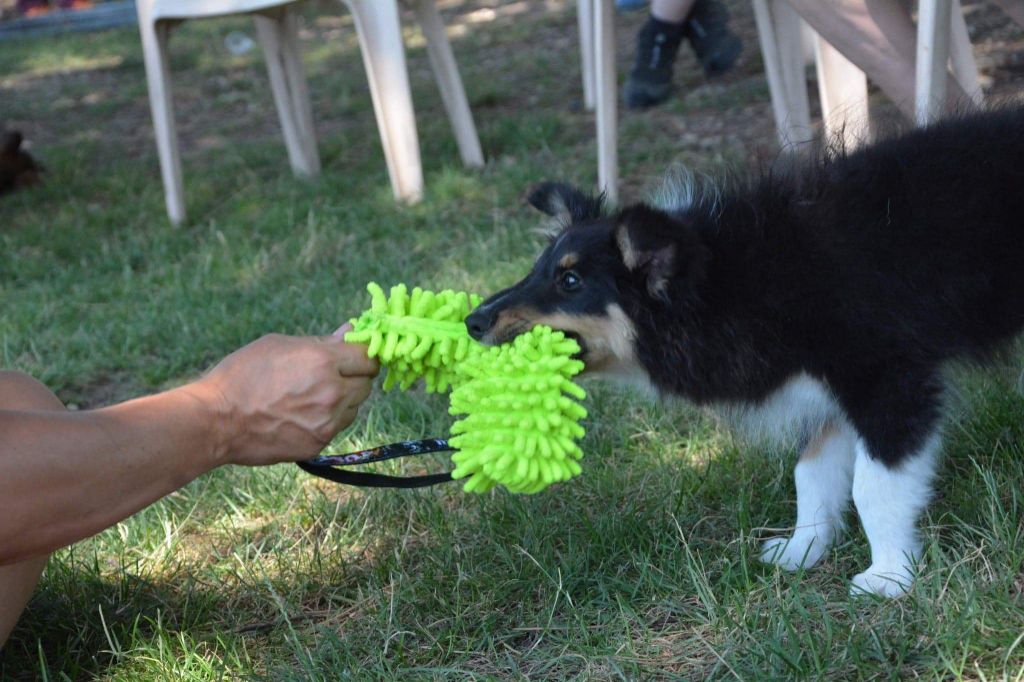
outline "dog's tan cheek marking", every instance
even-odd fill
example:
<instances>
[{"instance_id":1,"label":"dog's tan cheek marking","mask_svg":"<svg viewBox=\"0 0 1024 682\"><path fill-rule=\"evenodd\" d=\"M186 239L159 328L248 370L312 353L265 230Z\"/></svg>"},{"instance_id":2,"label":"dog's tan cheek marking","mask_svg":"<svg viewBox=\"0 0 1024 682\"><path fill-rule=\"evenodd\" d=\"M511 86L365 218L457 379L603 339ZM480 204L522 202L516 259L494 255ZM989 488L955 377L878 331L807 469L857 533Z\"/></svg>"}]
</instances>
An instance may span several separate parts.
<instances>
[{"instance_id":1,"label":"dog's tan cheek marking","mask_svg":"<svg viewBox=\"0 0 1024 682\"><path fill-rule=\"evenodd\" d=\"M589 367L603 359L594 352L603 350L599 337L599 331L596 327L594 318L590 316L578 316L561 313L544 314L534 320L534 324L545 325L555 330L577 333L588 347L588 355L586 359Z\"/></svg>"},{"instance_id":2,"label":"dog's tan cheek marking","mask_svg":"<svg viewBox=\"0 0 1024 682\"><path fill-rule=\"evenodd\" d=\"M528 328L541 323L537 321L538 315L537 311L531 308L522 306L518 306L500 311L493 327L489 334L490 338L506 341L504 335L516 327L525 325Z\"/></svg>"},{"instance_id":3,"label":"dog's tan cheek marking","mask_svg":"<svg viewBox=\"0 0 1024 682\"><path fill-rule=\"evenodd\" d=\"M558 264L561 268L566 269L571 268L576 265L579 260L578 254L574 252L571 252L566 254L560 259Z\"/></svg>"},{"instance_id":4,"label":"dog's tan cheek marking","mask_svg":"<svg viewBox=\"0 0 1024 682\"><path fill-rule=\"evenodd\" d=\"M596 362L606 359L596 354L604 352L622 364L630 364L635 362L633 342L636 336L635 327L620 306L611 303L606 310L606 316L577 316L560 313L543 315L535 319L533 323L546 325L558 330L576 332L589 347L589 351L596 356L590 359Z\"/></svg>"},{"instance_id":5,"label":"dog's tan cheek marking","mask_svg":"<svg viewBox=\"0 0 1024 682\"><path fill-rule=\"evenodd\" d=\"M799 458L802 462L812 460L820 455L826 443L834 436L838 435L839 431L838 427L833 423L829 423L824 425L821 429L810 441L802 451Z\"/></svg>"},{"instance_id":6,"label":"dog's tan cheek marking","mask_svg":"<svg viewBox=\"0 0 1024 682\"><path fill-rule=\"evenodd\" d=\"M534 324L545 325L557 330L577 333L592 346L600 336L600 332L597 322L597 318L590 316L580 316L563 313L552 313L539 316L534 320Z\"/></svg>"}]
</instances>

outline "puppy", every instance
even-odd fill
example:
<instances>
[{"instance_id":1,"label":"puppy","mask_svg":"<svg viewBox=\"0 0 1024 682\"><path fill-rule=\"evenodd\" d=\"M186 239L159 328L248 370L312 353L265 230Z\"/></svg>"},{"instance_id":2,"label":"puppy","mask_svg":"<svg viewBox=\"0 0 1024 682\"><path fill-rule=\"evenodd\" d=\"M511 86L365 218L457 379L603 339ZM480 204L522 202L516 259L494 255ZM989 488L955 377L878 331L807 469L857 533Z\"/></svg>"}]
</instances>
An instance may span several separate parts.
<instances>
[{"instance_id":1,"label":"puppy","mask_svg":"<svg viewBox=\"0 0 1024 682\"><path fill-rule=\"evenodd\" d=\"M23 138L21 133L13 131L0 134L0 194L38 183L43 168L28 153L21 148Z\"/></svg>"},{"instance_id":2,"label":"puppy","mask_svg":"<svg viewBox=\"0 0 1024 682\"><path fill-rule=\"evenodd\" d=\"M658 205L640 203L607 213L600 200L563 184L543 183L530 194L529 203L556 219L562 228L523 280L486 300L465 322L474 339L499 344L540 323L578 338L587 369L637 380L667 394L719 409L745 429L771 436L799 435L806 445L795 468L797 516L793 535L764 543L762 559L790 570L817 563L835 539L852 498L870 544L872 563L852 579L852 591L895 597L910 589L922 547L915 525L929 499L939 448L944 396L943 368L953 360L984 360L1024 328L1024 109L1010 108L945 121L850 153L825 152L784 172L773 170L723 189L685 177L670 184Z\"/></svg>"}]
</instances>

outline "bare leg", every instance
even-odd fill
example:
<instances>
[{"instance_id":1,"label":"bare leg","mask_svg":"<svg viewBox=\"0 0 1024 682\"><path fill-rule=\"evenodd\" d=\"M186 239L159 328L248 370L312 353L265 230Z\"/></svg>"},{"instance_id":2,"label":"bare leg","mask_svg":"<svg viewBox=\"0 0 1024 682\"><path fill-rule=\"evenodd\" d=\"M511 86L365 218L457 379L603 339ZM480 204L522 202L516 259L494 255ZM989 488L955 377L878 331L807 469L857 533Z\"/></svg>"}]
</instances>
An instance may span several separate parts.
<instances>
[{"instance_id":1,"label":"bare leg","mask_svg":"<svg viewBox=\"0 0 1024 682\"><path fill-rule=\"evenodd\" d=\"M835 0L828 2L817 0L788 0L801 15L823 38L868 75L910 120L914 119L916 40L916 30L908 10L897 0ZM947 105L953 106L966 100L966 95L954 78L950 77L947 92Z\"/></svg>"},{"instance_id":2,"label":"bare leg","mask_svg":"<svg viewBox=\"0 0 1024 682\"><path fill-rule=\"evenodd\" d=\"M802 566L811 567L820 560L844 526L843 516L850 503L855 455L855 436L847 426L828 425L810 442L801 455L794 472L797 497L797 513L796 526L791 536L769 539L762 546L761 560L767 563L774 563L787 570L796 570Z\"/></svg>"},{"instance_id":3,"label":"bare leg","mask_svg":"<svg viewBox=\"0 0 1024 682\"><path fill-rule=\"evenodd\" d=\"M686 20L690 13L696 0L652 0L651 5L650 12L653 17L661 21L678 24Z\"/></svg>"},{"instance_id":4,"label":"bare leg","mask_svg":"<svg viewBox=\"0 0 1024 682\"><path fill-rule=\"evenodd\" d=\"M0 566L0 648L2 648L36 586L49 555L44 555L13 564ZM56 396L42 384L25 374L7 371L0 371L0 409L37 411L42 410L61 410L65 407Z\"/></svg>"}]
</instances>

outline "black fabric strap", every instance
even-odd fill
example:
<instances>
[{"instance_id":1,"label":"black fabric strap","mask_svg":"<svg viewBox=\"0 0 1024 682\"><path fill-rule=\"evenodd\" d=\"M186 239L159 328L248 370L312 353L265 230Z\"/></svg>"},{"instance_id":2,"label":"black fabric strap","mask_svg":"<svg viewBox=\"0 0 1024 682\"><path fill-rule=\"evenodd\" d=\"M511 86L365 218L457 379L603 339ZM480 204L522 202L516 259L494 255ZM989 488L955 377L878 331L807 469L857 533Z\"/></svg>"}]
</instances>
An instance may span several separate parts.
<instances>
[{"instance_id":1,"label":"black fabric strap","mask_svg":"<svg viewBox=\"0 0 1024 682\"><path fill-rule=\"evenodd\" d=\"M295 463L303 470L318 477L338 483L363 487L419 488L429 486L453 480L450 473L433 474L408 477L402 477L373 473L352 471L342 467L364 464L402 457L449 451L454 450L445 439L424 439L415 441L405 441L340 455L323 455L313 459Z\"/></svg>"},{"instance_id":2,"label":"black fabric strap","mask_svg":"<svg viewBox=\"0 0 1024 682\"><path fill-rule=\"evenodd\" d=\"M308 462L298 462L298 467L311 474L338 483L363 487L372 487L415 488L429 486L453 480L450 473L433 474L409 477L402 477L364 472L357 472L329 466L312 464Z\"/></svg>"}]
</instances>

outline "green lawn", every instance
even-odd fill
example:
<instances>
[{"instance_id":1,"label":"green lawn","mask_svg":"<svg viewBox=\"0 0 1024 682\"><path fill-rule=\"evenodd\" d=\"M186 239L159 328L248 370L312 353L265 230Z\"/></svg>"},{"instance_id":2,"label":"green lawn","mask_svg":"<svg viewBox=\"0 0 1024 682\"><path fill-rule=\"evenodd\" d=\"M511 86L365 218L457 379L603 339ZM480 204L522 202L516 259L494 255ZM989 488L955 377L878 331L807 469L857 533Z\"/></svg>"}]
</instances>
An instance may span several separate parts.
<instances>
[{"instance_id":1,"label":"green lawn","mask_svg":"<svg viewBox=\"0 0 1024 682\"><path fill-rule=\"evenodd\" d=\"M762 452L737 444L699 413L591 382L583 476L534 496L463 494L457 486L419 491L361 491L318 482L291 466L216 471L129 520L53 556L37 595L0 658L0 679L551 679L1024 679L1024 406L1015 362L993 372L963 372L936 499L924 521L928 567L910 597L894 602L847 598L847 580L869 563L866 542L857 524L820 567L803 575L784 574L756 562L757 542L793 520L792 452ZM367 280L489 292L521 276L540 246L535 217L521 202L526 186L544 178L594 182L593 117L580 111L573 2L501 3L455 1L446 12L489 163L479 172L462 169L412 21L409 58L428 186L422 204L398 208L391 198L354 33L334 3L309 6L303 36L325 171L315 183L295 180L288 171L259 52L232 58L222 46L227 32L252 26L236 19L184 25L175 35L172 58L191 221L177 230L166 224L136 32L126 31L0 44L0 121L25 131L49 169L45 185L0 199L0 366L22 369L45 381L75 408L93 407L186 381L232 349L266 332L327 333L364 306ZM678 160L712 171L773 150L774 134L747 3L732 3L749 50L736 72L719 84L705 85L687 53L679 64L680 95L661 111L622 115L624 199L637 199L668 163ZM445 400L414 394L378 396L336 444L339 449L446 432ZM621 69L626 71L637 14L619 27Z\"/></svg>"}]
</instances>

